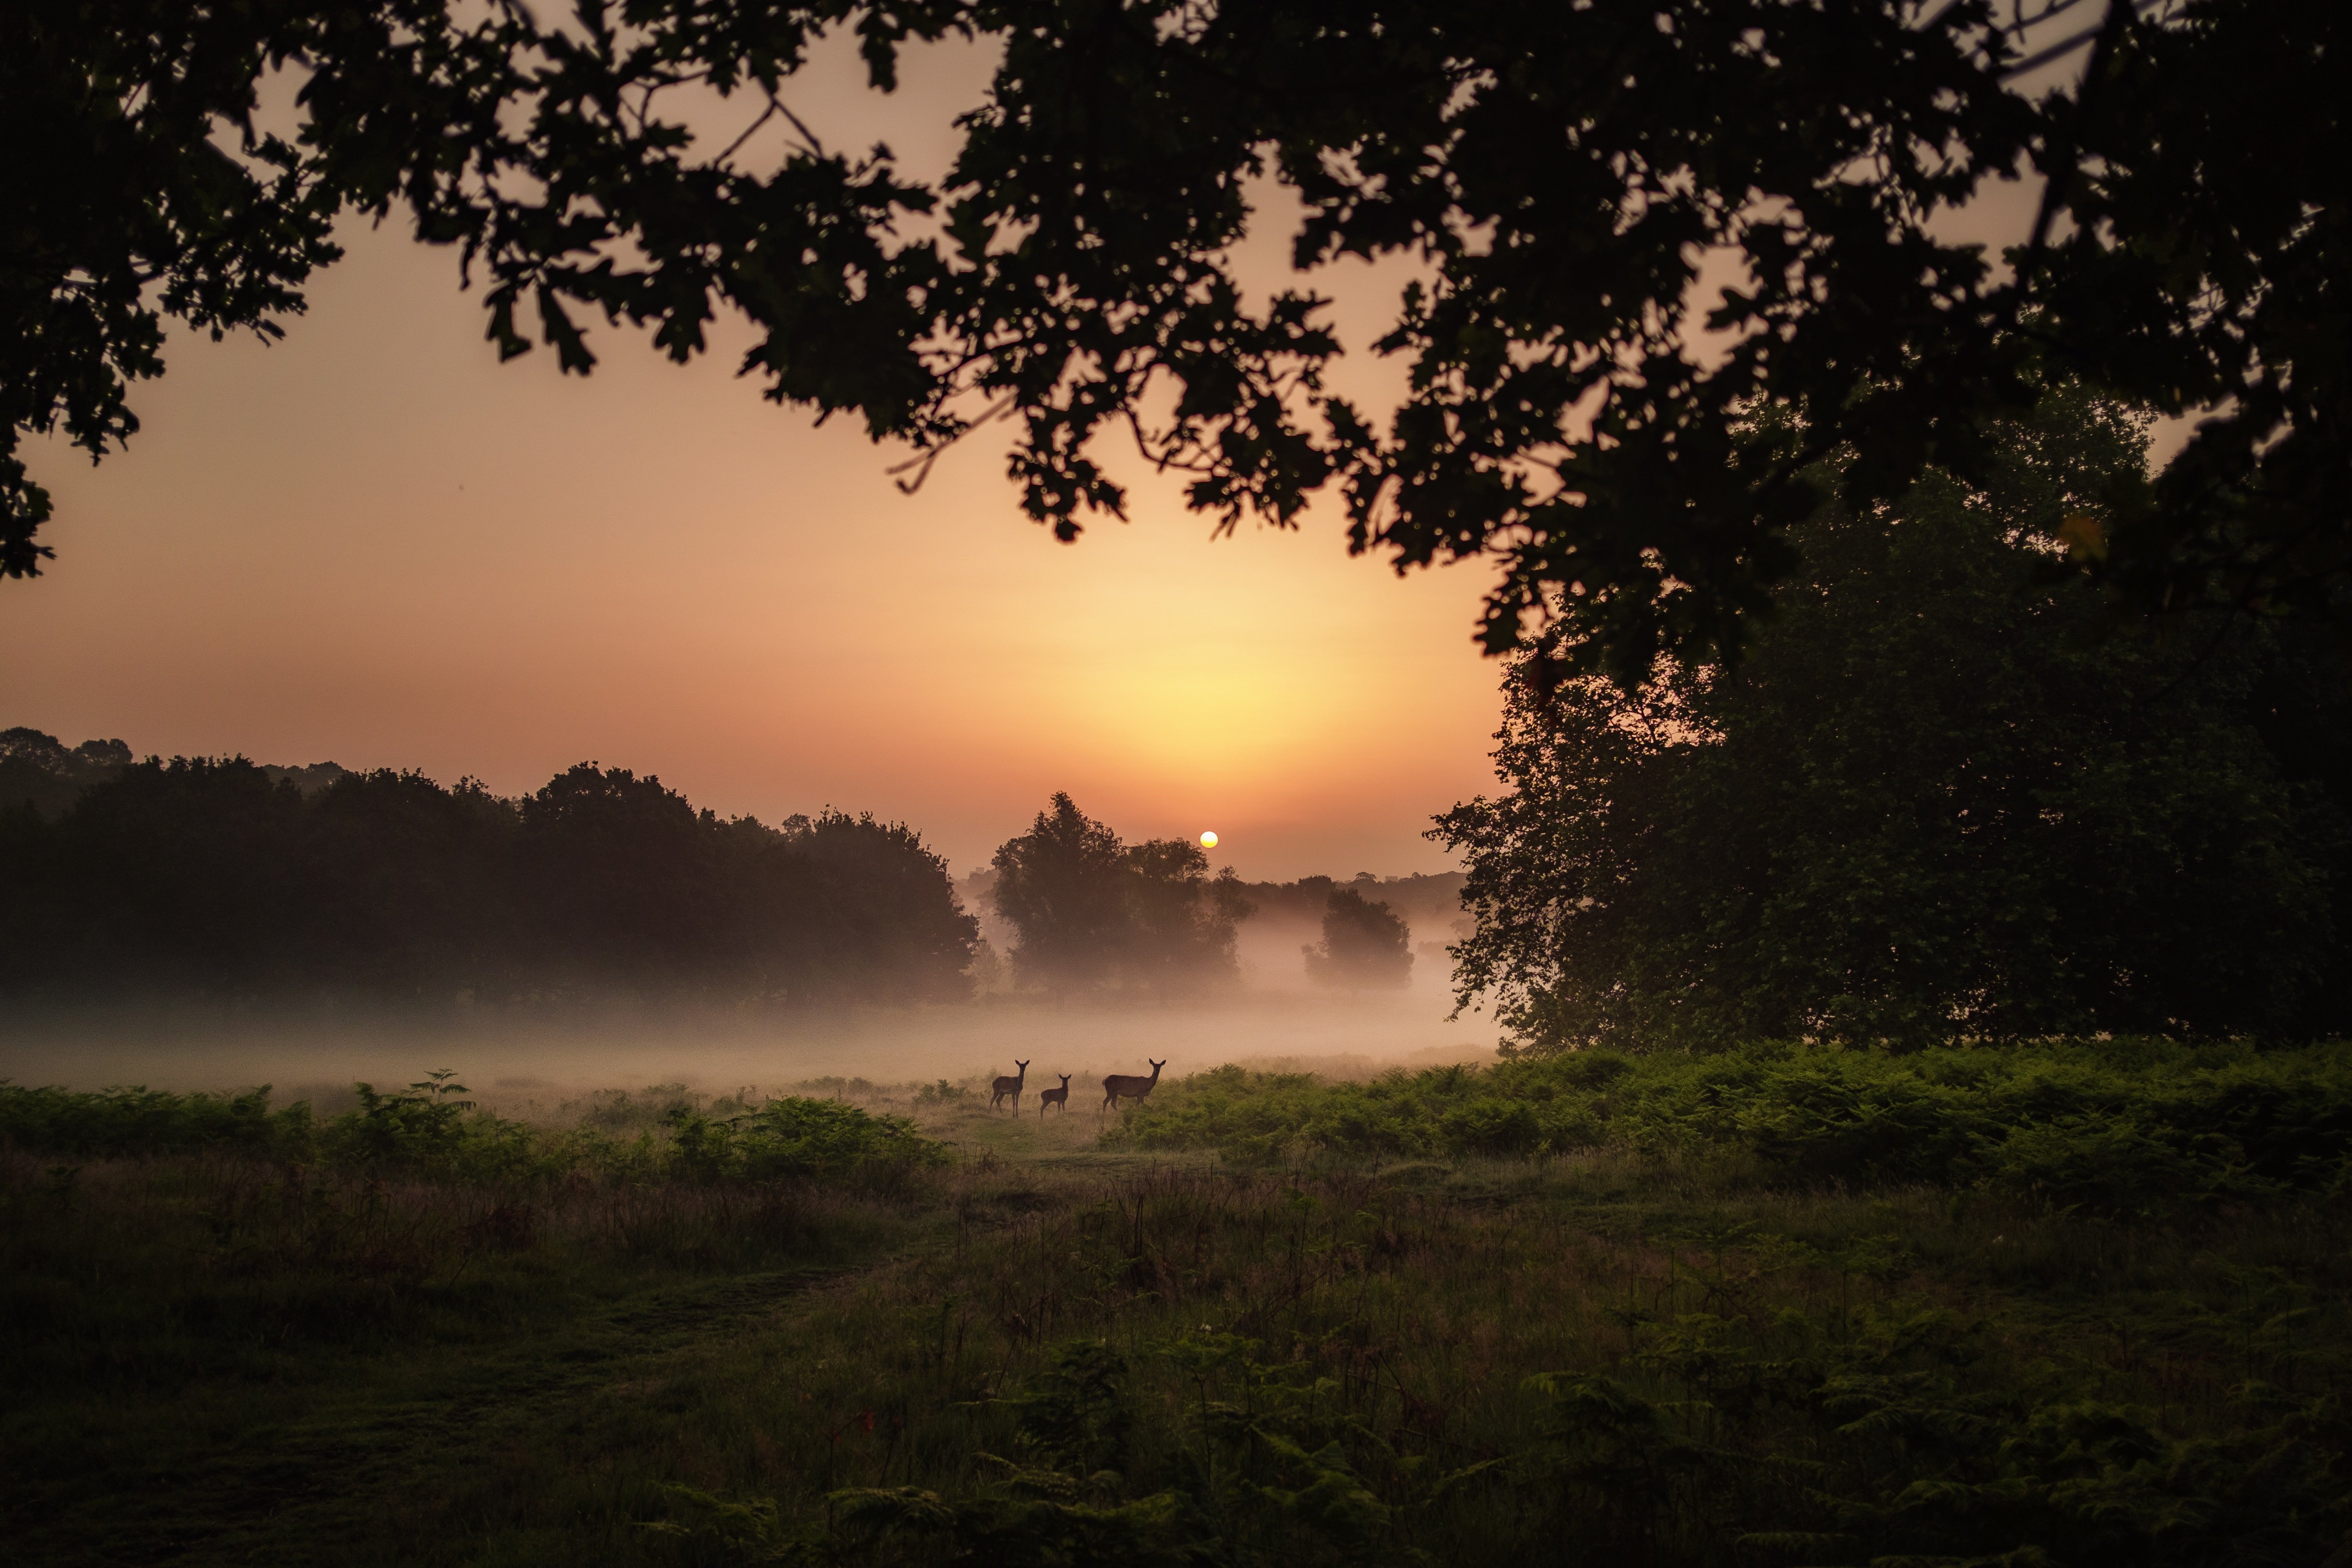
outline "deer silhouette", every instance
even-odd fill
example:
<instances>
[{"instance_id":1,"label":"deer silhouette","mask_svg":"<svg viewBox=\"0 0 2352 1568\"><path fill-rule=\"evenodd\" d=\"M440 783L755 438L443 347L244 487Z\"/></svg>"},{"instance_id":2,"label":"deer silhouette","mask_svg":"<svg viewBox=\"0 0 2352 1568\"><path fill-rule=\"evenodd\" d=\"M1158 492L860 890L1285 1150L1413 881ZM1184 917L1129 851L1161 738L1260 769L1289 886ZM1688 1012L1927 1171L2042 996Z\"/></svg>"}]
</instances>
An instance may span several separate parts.
<instances>
[{"instance_id":1,"label":"deer silhouette","mask_svg":"<svg viewBox=\"0 0 2352 1568\"><path fill-rule=\"evenodd\" d=\"M1040 1091L1040 1110L1041 1121L1049 1107L1058 1106L1066 1112L1070 1079L1071 1075L1059 1075L1062 1083L1059 1088Z\"/></svg>"},{"instance_id":2,"label":"deer silhouette","mask_svg":"<svg viewBox=\"0 0 2352 1568\"><path fill-rule=\"evenodd\" d=\"M1108 1075L1102 1079L1106 1093L1103 1110L1112 1109L1120 1099L1141 1100L1148 1096L1155 1086L1165 1065L1165 1061L1151 1061L1152 1071L1149 1078L1139 1075Z\"/></svg>"},{"instance_id":3,"label":"deer silhouette","mask_svg":"<svg viewBox=\"0 0 2352 1568\"><path fill-rule=\"evenodd\" d=\"M991 1110L997 1108L1006 1097L1010 1096L1016 1112L1025 1079L1025 1070L1029 1062L1016 1059L1016 1066L1021 1071L1015 1076L1000 1076L993 1079Z\"/></svg>"}]
</instances>

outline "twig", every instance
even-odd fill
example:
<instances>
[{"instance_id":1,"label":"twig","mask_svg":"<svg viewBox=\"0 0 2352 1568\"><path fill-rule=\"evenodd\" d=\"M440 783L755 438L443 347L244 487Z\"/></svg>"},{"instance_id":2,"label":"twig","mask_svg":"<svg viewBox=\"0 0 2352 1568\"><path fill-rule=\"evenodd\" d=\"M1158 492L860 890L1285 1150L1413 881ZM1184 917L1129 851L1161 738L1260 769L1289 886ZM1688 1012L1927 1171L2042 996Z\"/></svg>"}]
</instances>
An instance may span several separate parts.
<instances>
[{"instance_id":1,"label":"twig","mask_svg":"<svg viewBox=\"0 0 2352 1568\"><path fill-rule=\"evenodd\" d=\"M781 107L773 95L770 95L767 108L732 142L713 160L716 164L723 164L776 114Z\"/></svg>"},{"instance_id":2,"label":"twig","mask_svg":"<svg viewBox=\"0 0 2352 1568\"><path fill-rule=\"evenodd\" d=\"M979 426L994 418L1009 416L1017 398L1018 394L1009 393L985 409L961 431L915 457L890 467L885 470L902 494L912 495L920 489L939 458ZM917 470L911 481L896 478L910 469Z\"/></svg>"}]
</instances>

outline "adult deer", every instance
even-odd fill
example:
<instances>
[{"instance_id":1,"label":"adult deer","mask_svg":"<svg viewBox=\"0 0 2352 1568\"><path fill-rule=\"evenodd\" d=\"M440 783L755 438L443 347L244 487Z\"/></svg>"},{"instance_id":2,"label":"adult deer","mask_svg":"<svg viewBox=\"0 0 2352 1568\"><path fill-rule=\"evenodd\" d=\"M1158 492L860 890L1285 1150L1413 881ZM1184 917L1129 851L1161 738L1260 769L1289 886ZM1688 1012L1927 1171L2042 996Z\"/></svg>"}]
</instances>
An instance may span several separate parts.
<instances>
[{"instance_id":1,"label":"adult deer","mask_svg":"<svg viewBox=\"0 0 2352 1568\"><path fill-rule=\"evenodd\" d=\"M1049 1107L1059 1106L1066 1112L1066 1104L1069 1094L1070 1075L1059 1075L1061 1081L1060 1088L1040 1091L1040 1110L1041 1121Z\"/></svg>"},{"instance_id":2,"label":"adult deer","mask_svg":"<svg viewBox=\"0 0 2352 1568\"><path fill-rule=\"evenodd\" d=\"M1025 1079L1025 1070L1029 1062L1016 1059L1016 1066L1021 1071L1015 1076L1000 1076L993 1079L991 1110L996 1109L1008 1095L1012 1098L1013 1109L1016 1112Z\"/></svg>"},{"instance_id":3,"label":"adult deer","mask_svg":"<svg viewBox=\"0 0 2352 1568\"><path fill-rule=\"evenodd\" d=\"M1113 1108L1118 1100L1124 1099L1142 1100L1150 1094L1155 1086L1165 1065L1165 1061L1151 1061L1152 1072L1148 1079L1139 1075L1107 1075L1102 1081L1106 1091L1103 1110Z\"/></svg>"}]
</instances>

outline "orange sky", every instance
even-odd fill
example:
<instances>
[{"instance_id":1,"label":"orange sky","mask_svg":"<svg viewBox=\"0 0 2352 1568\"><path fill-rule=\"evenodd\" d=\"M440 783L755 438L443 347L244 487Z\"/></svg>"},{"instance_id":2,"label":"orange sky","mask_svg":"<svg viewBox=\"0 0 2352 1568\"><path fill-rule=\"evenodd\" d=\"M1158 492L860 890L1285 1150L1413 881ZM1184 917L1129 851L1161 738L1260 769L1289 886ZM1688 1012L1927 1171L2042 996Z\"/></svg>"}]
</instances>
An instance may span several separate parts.
<instances>
[{"instance_id":1,"label":"orange sky","mask_svg":"<svg viewBox=\"0 0 2352 1568\"><path fill-rule=\"evenodd\" d=\"M996 447L955 450L915 498L898 495L883 470L900 454L871 447L846 419L819 429L733 378L728 348L682 370L606 331L593 377L562 379L545 351L501 368L483 339L478 297L457 292L454 254L414 246L398 224L346 233L352 255L314 280L310 310L282 343L175 342L165 379L136 390L143 432L98 468L56 444L32 457L58 509L42 537L58 552L44 578L0 584L1 720L79 739L120 735L142 753L246 753L258 761L408 767L519 793L582 758L654 772L700 804L771 819L828 804L909 820L966 872L1061 788L1130 837L1219 831L1218 859L1251 878L1443 869L1446 857L1418 837L1430 814L1486 786L1498 674L1468 641L1485 574L1477 567L1396 578L1381 562L1347 558L1335 507L1293 535L1255 530L1213 543L1170 484L1139 484L1130 525L1098 524L1068 548L1022 517ZM835 105L848 140L876 128L926 162L917 108L939 121L975 78L970 59L947 61L898 106Z\"/></svg>"},{"instance_id":2,"label":"orange sky","mask_svg":"<svg viewBox=\"0 0 2352 1568\"><path fill-rule=\"evenodd\" d=\"M1293 535L1256 530L1214 543L1170 483L1139 481L1130 525L1098 523L1069 548L1022 518L997 449L976 441L945 458L920 495L901 497L884 472L902 453L870 447L846 419L821 430L733 378L730 344L684 370L604 330L593 377L562 379L545 350L502 368L483 339L479 298L457 292L455 254L414 246L397 218L382 232L349 227L350 258L314 280L310 312L279 346L176 341L165 380L136 390L145 431L98 469L61 446L30 454L58 502L47 576L0 585L1 724L30 723L68 740L120 735L142 753L243 752L261 761L413 767L519 793L583 758L653 772L704 805L771 818L828 804L910 820L966 872L1061 788L1130 837L1220 832L1218 858L1251 878L1443 869L1446 857L1419 837L1431 814L1486 787L1498 673L1469 643L1486 571L1476 565L1396 578L1381 562L1347 558L1335 507ZM952 116L979 100L991 51L952 45L910 56L896 97L865 93L845 48L832 46L801 79L795 107L837 146L888 139L910 175L936 178L953 150ZM1343 339L1360 345L1392 310L1401 272L1355 268L1337 279ZM2034 191L1998 185L1961 222L1996 238L2022 233ZM1334 384L1377 409L1397 369L1357 354ZM1255 288L1289 282L1278 225L1242 258ZM694 119L729 140L744 117L722 105Z\"/></svg>"}]
</instances>

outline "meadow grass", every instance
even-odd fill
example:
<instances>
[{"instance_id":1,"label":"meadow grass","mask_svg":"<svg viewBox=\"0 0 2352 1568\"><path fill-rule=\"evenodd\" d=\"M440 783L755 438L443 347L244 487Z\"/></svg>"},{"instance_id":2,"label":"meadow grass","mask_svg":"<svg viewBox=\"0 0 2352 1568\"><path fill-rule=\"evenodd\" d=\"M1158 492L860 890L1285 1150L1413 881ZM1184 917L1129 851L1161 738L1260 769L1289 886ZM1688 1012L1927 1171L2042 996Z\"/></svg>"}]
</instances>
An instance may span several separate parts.
<instances>
[{"instance_id":1,"label":"meadow grass","mask_svg":"<svg viewBox=\"0 0 2352 1568\"><path fill-rule=\"evenodd\" d=\"M249 1135L60 1154L18 1143L0 1167L0 1270L10 1346L0 1504L19 1562L721 1563L2322 1563L2352 1530L2342 1403L2352 1365L2347 1214L2323 1161L2219 1189L2203 1170L2139 1204L2064 1202L1975 1155L1929 1172L1792 1159L1785 1138L1623 1135L1516 1158L1232 1137L1240 1157L1164 1136L1249 1085L1207 1074L1170 1084L1097 1142L1094 1117L991 1116L957 1086L820 1085L838 1110L768 1115L822 1142L853 1097L907 1119L862 1160L697 1154L696 1139L755 1140L766 1103L703 1101L674 1087L602 1096L523 1131L477 1110L446 1118L508 1154L434 1160L313 1129L299 1167ZM1361 1088L1282 1080L1265 1098L1344 1119ZM1696 1069L1641 1060L1548 1070L1627 1088ZM1432 1121L1521 1069L1424 1083ZM2079 1117L2082 1096L1973 1100ZM1884 1058L1853 1068L1882 1100L1900 1073ZM2157 1070L2141 1099L2187 1094ZM2234 1068L2213 1093L2247 1099Z\"/></svg>"}]
</instances>

